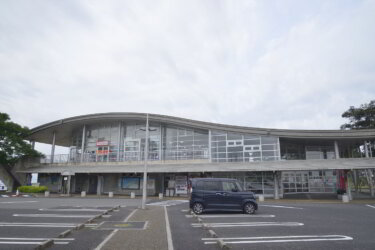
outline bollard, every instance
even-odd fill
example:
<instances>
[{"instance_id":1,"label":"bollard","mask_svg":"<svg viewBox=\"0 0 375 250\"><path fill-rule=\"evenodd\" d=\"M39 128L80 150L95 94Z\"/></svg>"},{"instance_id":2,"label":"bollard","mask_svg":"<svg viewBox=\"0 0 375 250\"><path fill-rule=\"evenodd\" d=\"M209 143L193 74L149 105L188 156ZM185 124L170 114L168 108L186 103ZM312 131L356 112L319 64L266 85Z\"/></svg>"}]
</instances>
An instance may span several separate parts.
<instances>
[{"instance_id":1,"label":"bollard","mask_svg":"<svg viewBox=\"0 0 375 250\"><path fill-rule=\"evenodd\" d=\"M113 198L113 192L109 192L108 194L109 198Z\"/></svg>"},{"instance_id":2,"label":"bollard","mask_svg":"<svg viewBox=\"0 0 375 250\"><path fill-rule=\"evenodd\" d=\"M349 201L349 196L347 194L343 194L345 195L342 195L342 202L344 203L348 203Z\"/></svg>"},{"instance_id":3,"label":"bollard","mask_svg":"<svg viewBox=\"0 0 375 250\"><path fill-rule=\"evenodd\" d=\"M163 193L159 193L159 199L163 199Z\"/></svg>"},{"instance_id":4,"label":"bollard","mask_svg":"<svg viewBox=\"0 0 375 250\"><path fill-rule=\"evenodd\" d=\"M86 191L82 191L81 193L81 197L86 197Z\"/></svg>"},{"instance_id":5,"label":"bollard","mask_svg":"<svg viewBox=\"0 0 375 250\"><path fill-rule=\"evenodd\" d=\"M259 198L259 202L263 202L264 200L264 195L260 195L258 196Z\"/></svg>"},{"instance_id":6,"label":"bollard","mask_svg":"<svg viewBox=\"0 0 375 250\"><path fill-rule=\"evenodd\" d=\"M135 193L133 192L131 192L131 198L134 199L135 197Z\"/></svg>"},{"instance_id":7,"label":"bollard","mask_svg":"<svg viewBox=\"0 0 375 250\"><path fill-rule=\"evenodd\" d=\"M49 191L45 191L45 197L49 197L50 193Z\"/></svg>"}]
</instances>

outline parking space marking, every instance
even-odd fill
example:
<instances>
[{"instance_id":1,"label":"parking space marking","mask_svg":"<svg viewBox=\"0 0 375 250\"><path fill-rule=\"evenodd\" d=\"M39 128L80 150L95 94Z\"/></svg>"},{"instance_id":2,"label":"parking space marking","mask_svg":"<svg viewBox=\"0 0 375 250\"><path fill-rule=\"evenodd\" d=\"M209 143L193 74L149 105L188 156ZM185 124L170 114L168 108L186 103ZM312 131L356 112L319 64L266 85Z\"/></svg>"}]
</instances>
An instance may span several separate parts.
<instances>
[{"instance_id":1,"label":"parking space marking","mask_svg":"<svg viewBox=\"0 0 375 250\"><path fill-rule=\"evenodd\" d=\"M215 228L234 227L249 227L268 226L301 226L305 225L303 223L295 222L241 222L237 223L191 223L192 227L203 227L204 225L211 228Z\"/></svg>"},{"instance_id":2,"label":"parking space marking","mask_svg":"<svg viewBox=\"0 0 375 250\"><path fill-rule=\"evenodd\" d=\"M68 214L13 214L13 216L18 217L35 217L52 218L90 218L95 216L95 214L87 215Z\"/></svg>"},{"instance_id":3,"label":"parking space marking","mask_svg":"<svg viewBox=\"0 0 375 250\"><path fill-rule=\"evenodd\" d=\"M334 241L349 240L353 240L353 238L348 236L340 235L301 235L299 236L282 236L260 237L245 237L223 238L202 238L205 244L217 244L217 240L223 240L227 244L245 244L266 243L275 243L298 242L303 242L326 241Z\"/></svg>"},{"instance_id":4,"label":"parking space marking","mask_svg":"<svg viewBox=\"0 0 375 250\"><path fill-rule=\"evenodd\" d=\"M282 208L297 209L302 209L304 208L294 207L287 206L273 205L260 205L258 206L269 207Z\"/></svg>"},{"instance_id":5,"label":"parking space marking","mask_svg":"<svg viewBox=\"0 0 375 250\"><path fill-rule=\"evenodd\" d=\"M168 214L166 205L165 207L164 205L165 217L166 228L167 236L168 250L174 250L173 245L172 236L170 226Z\"/></svg>"},{"instance_id":6,"label":"parking space marking","mask_svg":"<svg viewBox=\"0 0 375 250\"><path fill-rule=\"evenodd\" d=\"M150 203L146 205L157 206L171 206L178 205L180 204L190 202L187 200L165 200L167 201L163 201L151 203Z\"/></svg>"},{"instance_id":7,"label":"parking space marking","mask_svg":"<svg viewBox=\"0 0 375 250\"><path fill-rule=\"evenodd\" d=\"M67 223L32 223L14 222L16 223L9 222L11 223L4 222L0 222L0 227L39 227L58 228L73 228L77 226L79 224ZM97 224L85 224L85 227L93 227L97 226Z\"/></svg>"},{"instance_id":8,"label":"parking space marking","mask_svg":"<svg viewBox=\"0 0 375 250\"><path fill-rule=\"evenodd\" d=\"M0 238L0 244L15 245L31 245L40 244L47 240L48 240L52 239L54 242L54 244L68 244L72 241L76 239L72 238L29 238Z\"/></svg>"},{"instance_id":9,"label":"parking space marking","mask_svg":"<svg viewBox=\"0 0 375 250\"><path fill-rule=\"evenodd\" d=\"M373 208L375 208L375 206L369 205L367 204L366 206Z\"/></svg>"},{"instance_id":10,"label":"parking space marking","mask_svg":"<svg viewBox=\"0 0 375 250\"><path fill-rule=\"evenodd\" d=\"M0 202L2 204L7 204L22 203L29 203L40 202L38 201L14 201L10 202Z\"/></svg>"},{"instance_id":11,"label":"parking space marking","mask_svg":"<svg viewBox=\"0 0 375 250\"><path fill-rule=\"evenodd\" d=\"M70 208L66 208L52 209L48 209L42 208L38 210L43 211L61 211L74 212L78 211L91 212L103 212L108 210L106 209L93 209L77 208L76 209Z\"/></svg>"},{"instance_id":12,"label":"parking space marking","mask_svg":"<svg viewBox=\"0 0 375 250\"><path fill-rule=\"evenodd\" d=\"M235 217L242 218L272 218L276 216L274 215L269 215L263 214L265 215L260 214L258 215L254 215L236 214L228 214L226 215L199 215L196 217L201 218L237 218ZM193 217L193 215L184 215L188 218Z\"/></svg>"},{"instance_id":13,"label":"parking space marking","mask_svg":"<svg viewBox=\"0 0 375 250\"><path fill-rule=\"evenodd\" d=\"M114 235L120 230L117 229L113 230L99 245L93 250L100 250ZM124 220L124 222L126 222L135 214L138 209L134 209Z\"/></svg>"}]
</instances>

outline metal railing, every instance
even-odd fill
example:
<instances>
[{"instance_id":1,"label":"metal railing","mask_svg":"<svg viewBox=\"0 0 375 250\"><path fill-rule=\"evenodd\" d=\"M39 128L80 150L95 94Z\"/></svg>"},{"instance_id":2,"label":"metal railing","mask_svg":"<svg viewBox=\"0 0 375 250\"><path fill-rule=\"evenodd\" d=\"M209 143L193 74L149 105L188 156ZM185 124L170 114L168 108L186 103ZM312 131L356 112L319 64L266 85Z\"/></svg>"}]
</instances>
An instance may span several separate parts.
<instances>
[{"instance_id":1,"label":"metal railing","mask_svg":"<svg viewBox=\"0 0 375 250\"><path fill-rule=\"evenodd\" d=\"M84 153L83 157L78 153L73 155L65 154L58 154L53 156L53 162L51 155L47 155L43 158L39 159L41 164L60 164L79 163L102 162L128 162L143 163L144 159L144 152L137 153L127 152L123 152L119 154L116 152L109 152L108 154L102 155L97 154L93 153ZM202 160L207 160L208 162L208 157L202 156L198 157L174 156L169 156L164 159L159 159L159 152L150 152L148 155L148 161L151 162L162 161L160 160L167 161Z\"/></svg>"}]
</instances>

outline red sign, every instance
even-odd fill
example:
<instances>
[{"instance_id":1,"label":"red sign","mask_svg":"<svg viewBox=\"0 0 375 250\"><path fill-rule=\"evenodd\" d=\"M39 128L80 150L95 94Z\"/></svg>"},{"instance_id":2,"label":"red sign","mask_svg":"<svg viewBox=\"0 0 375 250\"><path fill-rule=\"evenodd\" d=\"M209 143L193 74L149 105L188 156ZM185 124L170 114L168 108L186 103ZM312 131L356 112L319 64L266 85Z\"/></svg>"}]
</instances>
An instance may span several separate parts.
<instances>
[{"instance_id":1,"label":"red sign","mask_svg":"<svg viewBox=\"0 0 375 250\"><path fill-rule=\"evenodd\" d=\"M107 155L109 152L109 150L98 150L96 151L97 155Z\"/></svg>"},{"instance_id":2,"label":"red sign","mask_svg":"<svg viewBox=\"0 0 375 250\"><path fill-rule=\"evenodd\" d=\"M108 146L109 145L109 141L97 141L96 144L96 146Z\"/></svg>"}]
</instances>

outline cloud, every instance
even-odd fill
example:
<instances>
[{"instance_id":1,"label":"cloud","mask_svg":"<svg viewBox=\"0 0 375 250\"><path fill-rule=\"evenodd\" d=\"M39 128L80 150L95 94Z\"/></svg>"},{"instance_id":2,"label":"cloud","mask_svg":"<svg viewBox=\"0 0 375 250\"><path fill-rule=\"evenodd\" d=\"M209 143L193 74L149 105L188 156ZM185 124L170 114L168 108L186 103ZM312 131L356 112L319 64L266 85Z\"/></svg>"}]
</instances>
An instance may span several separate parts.
<instances>
[{"instance_id":1,"label":"cloud","mask_svg":"<svg viewBox=\"0 0 375 250\"><path fill-rule=\"evenodd\" d=\"M345 121L339 117L350 106L367 102L373 98L375 90L374 80L375 6L374 1L282 1L225 1L58 1L54 2L36 1L2 1L0 7L0 111L9 113L14 121L32 127L55 120L83 114L103 112L146 112L177 116L206 121L255 127L315 129L337 129Z\"/></svg>"}]
</instances>

